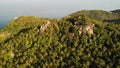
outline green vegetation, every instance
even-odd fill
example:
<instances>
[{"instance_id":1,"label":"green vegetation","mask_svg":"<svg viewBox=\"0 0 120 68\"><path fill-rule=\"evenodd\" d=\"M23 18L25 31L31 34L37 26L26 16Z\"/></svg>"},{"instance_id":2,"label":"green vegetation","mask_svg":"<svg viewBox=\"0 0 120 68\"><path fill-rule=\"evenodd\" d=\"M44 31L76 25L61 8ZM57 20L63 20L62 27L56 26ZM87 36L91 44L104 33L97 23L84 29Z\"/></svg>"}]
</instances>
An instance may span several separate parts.
<instances>
[{"instance_id":1,"label":"green vegetation","mask_svg":"<svg viewBox=\"0 0 120 68\"><path fill-rule=\"evenodd\" d=\"M91 19L97 20L105 22L118 22L116 23L120 22L120 10L109 11L109 12L101 10L88 10L90 11L86 10L81 10L83 11L80 11L73 13L68 16L64 18L64 19L68 18L66 19L77 17L83 15L84 15L90 18Z\"/></svg>"},{"instance_id":2,"label":"green vegetation","mask_svg":"<svg viewBox=\"0 0 120 68\"><path fill-rule=\"evenodd\" d=\"M60 20L57 19L41 18L36 17L32 16L25 16L17 17L19 18L13 20L5 27L1 30L0 31L0 67L3 68L54 68L100 68L120 68L120 21L109 21L107 20L119 19L118 14L115 12L110 13L110 12L99 10L86 10L75 13L74 13ZM92 33L90 34L86 32L82 31L92 24L96 25L90 30L93 30L93 35ZM83 33L80 33L80 29L81 31ZM106 20L108 21L103 21Z\"/></svg>"}]
</instances>

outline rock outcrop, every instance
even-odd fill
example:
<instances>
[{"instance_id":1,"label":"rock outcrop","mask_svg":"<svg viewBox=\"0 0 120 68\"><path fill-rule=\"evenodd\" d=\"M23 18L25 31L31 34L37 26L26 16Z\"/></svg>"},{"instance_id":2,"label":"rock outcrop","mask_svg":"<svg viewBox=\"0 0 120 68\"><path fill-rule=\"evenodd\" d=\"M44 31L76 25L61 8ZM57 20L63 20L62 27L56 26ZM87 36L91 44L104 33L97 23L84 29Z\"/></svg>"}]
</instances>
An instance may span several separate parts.
<instances>
[{"instance_id":1,"label":"rock outcrop","mask_svg":"<svg viewBox=\"0 0 120 68\"><path fill-rule=\"evenodd\" d=\"M20 18L18 17L14 17L13 20Z\"/></svg>"},{"instance_id":2,"label":"rock outcrop","mask_svg":"<svg viewBox=\"0 0 120 68\"><path fill-rule=\"evenodd\" d=\"M48 26L49 28L50 22L51 21L47 21L46 24L44 24L38 27L37 31L38 35L40 32L45 32L43 31L47 30Z\"/></svg>"},{"instance_id":3,"label":"rock outcrop","mask_svg":"<svg viewBox=\"0 0 120 68\"><path fill-rule=\"evenodd\" d=\"M50 24L50 21L47 21L47 23L42 25L40 29L43 33L46 29L47 29Z\"/></svg>"},{"instance_id":4,"label":"rock outcrop","mask_svg":"<svg viewBox=\"0 0 120 68\"><path fill-rule=\"evenodd\" d=\"M80 25L78 32L79 32L79 36L80 35L84 33L89 34L91 35L94 34L94 30L93 30L95 26L94 24L89 24L85 25Z\"/></svg>"}]
</instances>

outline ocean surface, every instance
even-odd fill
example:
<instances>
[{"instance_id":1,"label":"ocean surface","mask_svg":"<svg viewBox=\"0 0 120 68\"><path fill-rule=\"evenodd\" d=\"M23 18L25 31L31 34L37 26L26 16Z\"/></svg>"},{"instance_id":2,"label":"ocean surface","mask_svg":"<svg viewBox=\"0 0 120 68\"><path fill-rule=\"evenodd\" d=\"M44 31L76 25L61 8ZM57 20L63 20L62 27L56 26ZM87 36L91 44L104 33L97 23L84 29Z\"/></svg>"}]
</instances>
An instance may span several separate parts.
<instances>
[{"instance_id":1,"label":"ocean surface","mask_svg":"<svg viewBox=\"0 0 120 68\"><path fill-rule=\"evenodd\" d=\"M4 28L11 20L9 19L4 20L4 19L0 21L0 29Z\"/></svg>"},{"instance_id":2,"label":"ocean surface","mask_svg":"<svg viewBox=\"0 0 120 68\"><path fill-rule=\"evenodd\" d=\"M1 24L0 26L0 30L1 29L7 24Z\"/></svg>"},{"instance_id":3,"label":"ocean surface","mask_svg":"<svg viewBox=\"0 0 120 68\"><path fill-rule=\"evenodd\" d=\"M2 26L4 25L0 25L0 29L4 28Z\"/></svg>"}]
</instances>

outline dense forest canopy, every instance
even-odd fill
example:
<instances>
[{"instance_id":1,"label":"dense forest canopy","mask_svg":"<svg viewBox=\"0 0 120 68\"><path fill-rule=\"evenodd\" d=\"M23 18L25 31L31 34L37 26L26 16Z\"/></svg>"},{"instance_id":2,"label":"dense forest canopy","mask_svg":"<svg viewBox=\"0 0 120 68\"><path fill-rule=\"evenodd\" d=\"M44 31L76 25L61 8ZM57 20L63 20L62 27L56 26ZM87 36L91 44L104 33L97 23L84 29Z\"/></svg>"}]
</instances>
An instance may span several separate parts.
<instances>
[{"instance_id":1,"label":"dense forest canopy","mask_svg":"<svg viewBox=\"0 0 120 68\"><path fill-rule=\"evenodd\" d=\"M101 10L83 10L75 13L73 13L65 17L60 20L56 19L43 18L39 18L34 16L22 16L15 18L6 26L2 29L0 31L0 67L3 68L48 68L76 68L82 68L80 67L86 68L90 67L91 68L100 68L98 67L107 68L120 68L120 17L120 10L116 10L109 12Z\"/></svg>"}]
</instances>

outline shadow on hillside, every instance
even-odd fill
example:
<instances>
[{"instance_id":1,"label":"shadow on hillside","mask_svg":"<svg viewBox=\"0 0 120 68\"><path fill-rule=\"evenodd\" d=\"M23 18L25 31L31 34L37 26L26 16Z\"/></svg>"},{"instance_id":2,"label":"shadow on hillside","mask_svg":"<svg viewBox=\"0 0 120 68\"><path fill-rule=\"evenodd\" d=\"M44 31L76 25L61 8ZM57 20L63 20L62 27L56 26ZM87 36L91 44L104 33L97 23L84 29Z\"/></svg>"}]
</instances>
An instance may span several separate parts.
<instances>
[{"instance_id":1,"label":"shadow on hillside","mask_svg":"<svg viewBox=\"0 0 120 68\"><path fill-rule=\"evenodd\" d=\"M19 36L21 33L26 33L31 29L33 28L26 28L19 31L19 32L14 35L12 36L14 37L11 37L4 41L4 43L6 43L15 37ZM1 43L0 42L0 44L1 44Z\"/></svg>"},{"instance_id":2,"label":"shadow on hillside","mask_svg":"<svg viewBox=\"0 0 120 68\"><path fill-rule=\"evenodd\" d=\"M26 33L31 29L33 28L25 28L21 30L16 34L13 36L15 37L21 34L22 33Z\"/></svg>"},{"instance_id":3,"label":"shadow on hillside","mask_svg":"<svg viewBox=\"0 0 120 68\"><path fill-rule=\"evenodd\" d=\"M120 24L120 19L114 19L112 20L103 20L103 22L105 22L116 23Z\"/></svg>"}]
</instances>

